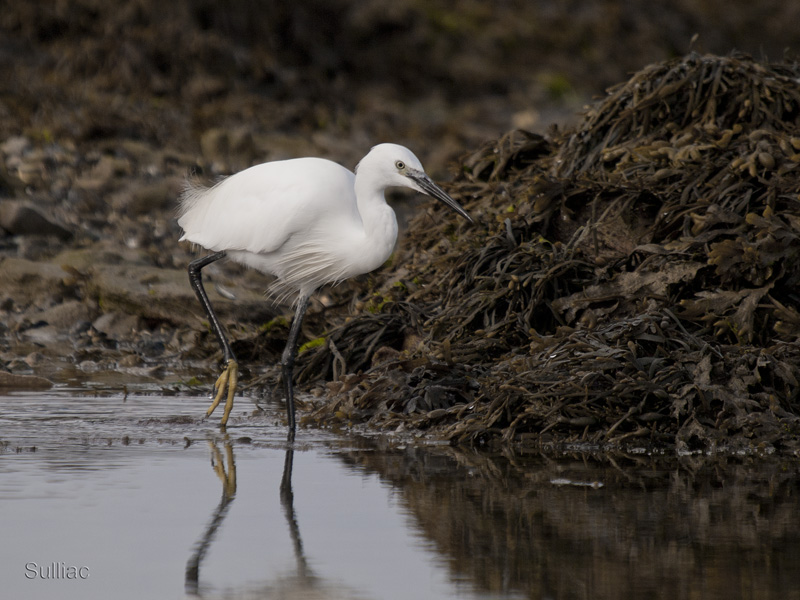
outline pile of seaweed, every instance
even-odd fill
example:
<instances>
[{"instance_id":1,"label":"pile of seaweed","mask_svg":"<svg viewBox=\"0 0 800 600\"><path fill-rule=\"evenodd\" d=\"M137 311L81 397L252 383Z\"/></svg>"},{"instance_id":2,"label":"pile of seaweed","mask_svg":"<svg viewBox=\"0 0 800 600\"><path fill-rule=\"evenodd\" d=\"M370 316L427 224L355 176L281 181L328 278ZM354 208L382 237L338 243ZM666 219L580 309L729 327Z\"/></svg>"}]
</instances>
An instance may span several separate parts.
<instances>
[{"instance_id":1,"label":"pile of seaweed","mask_svg":"<svg viewBox=\"0 0 800 600\"><path fill-rule=\"evenodd\" d=\"M797 449L800 417L800 67L796 63L766 64L738 54L726 57L693 55L649 66L592 106L576 129L543 136L515 130L462 159L461 170L447 190L466 207L477 223L469 224L432 205L415 217L391 264L371 279L371 287L348 317L330 321L323 341L299 356L299 379L307 385L324 381L304 420L320 424L368 422L373 427L402 431L424 431L455 443L488 444L580 443L700 449Z\"/></svg>"}]
</instances>

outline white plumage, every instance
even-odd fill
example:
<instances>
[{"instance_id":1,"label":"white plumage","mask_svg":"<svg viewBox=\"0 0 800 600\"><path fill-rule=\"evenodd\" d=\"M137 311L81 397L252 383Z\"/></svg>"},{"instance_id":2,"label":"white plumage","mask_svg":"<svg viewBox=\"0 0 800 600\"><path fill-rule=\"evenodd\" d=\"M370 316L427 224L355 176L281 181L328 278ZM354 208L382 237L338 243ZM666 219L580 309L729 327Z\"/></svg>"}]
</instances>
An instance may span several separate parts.
<instances>
[{"instance_id":1,"label":"white plumage","mask_svg":"<svg viewBox=\"0 0 800 600\"><path fill-rule=\"evenodd\" d=\"M229 395L223 425L232 405L233 391L227 375L232 370L234 390L236 363L225 335L202 288L200 269L223 256L277 277L269 290L270 296L281 300L296 294L298 307L283 357L284 377L290 379L297 334L309 295L320 286L372 271L382 265L392 253L397 235L395 212L385 203L384 190L391 186L408 187L437 198L470 221L468 214L426 175L417 157L407 148L394 144L379 144L362 159L354 173L334 162L318 158L302 158L265 163L242 171L209 188L189 184L181 198L178 223L184 231L182 238L216 253L195 261L190 266L190 278L220 340L228 367L217 382L218 394L208 414L216 407L227 383ZM291 381L286 381L290 431L295 430Z\"/></svg>"}]
</instances>

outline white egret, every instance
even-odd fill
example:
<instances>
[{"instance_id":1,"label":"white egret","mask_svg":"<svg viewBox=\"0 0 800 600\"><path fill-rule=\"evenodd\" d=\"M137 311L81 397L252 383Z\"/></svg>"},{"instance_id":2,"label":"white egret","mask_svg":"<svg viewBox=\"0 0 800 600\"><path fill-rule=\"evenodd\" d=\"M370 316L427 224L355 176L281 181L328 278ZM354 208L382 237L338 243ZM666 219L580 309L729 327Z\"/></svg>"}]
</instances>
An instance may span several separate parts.
<instances>
[{"instance_id":1,"label":"white egret","mask_svg":"<svg viewBox=\"0 0 800 600\"><path fill-rule=\"evenodd\" d=\"M418 158L405 147L394 144L376 145L360 162L354 173L335 162L318 158L302 158L264 163L247 169L223 180L210 188L188 185L181 198L178 222L184 232L181 238L214 252L190 263L188 268L190 281L209 319L222 348L225 367L215 384L216 395L205 416L210 416L228 391L221 424L226 425L231 410L238 380L238 364L227 338L202 285L201 269L209 264L225 257L276 277L268 293L276 301L296 295L296 310L281 362L286 394L289 431L292 436L295 429L292 374L301 323L311 294L319 287L372 271L382 265L393 251L398 231L395 213L385 202L384 191L389 186L407 187L438 199L471 222L465 210L426 175Z\"/></svg>"}]
</instances>

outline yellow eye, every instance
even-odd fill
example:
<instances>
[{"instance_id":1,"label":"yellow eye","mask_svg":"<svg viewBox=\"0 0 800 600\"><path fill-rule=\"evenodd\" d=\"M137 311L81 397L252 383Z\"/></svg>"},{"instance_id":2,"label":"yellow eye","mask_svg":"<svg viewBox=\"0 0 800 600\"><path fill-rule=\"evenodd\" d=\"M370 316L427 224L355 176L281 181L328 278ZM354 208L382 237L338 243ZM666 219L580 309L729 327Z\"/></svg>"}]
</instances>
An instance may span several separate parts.
<instances>
[{"instance_id":1,"label":"yellow eye","mask_svg":"<svg viewBox=\"0 0 800 600\"><path fill-rule=\"evenodd\" d=\"M405 169L405 163L402 161L398 161L400 160L396 161L395 165L398 170L402 170Z\"/></svg>"}]
</instances>

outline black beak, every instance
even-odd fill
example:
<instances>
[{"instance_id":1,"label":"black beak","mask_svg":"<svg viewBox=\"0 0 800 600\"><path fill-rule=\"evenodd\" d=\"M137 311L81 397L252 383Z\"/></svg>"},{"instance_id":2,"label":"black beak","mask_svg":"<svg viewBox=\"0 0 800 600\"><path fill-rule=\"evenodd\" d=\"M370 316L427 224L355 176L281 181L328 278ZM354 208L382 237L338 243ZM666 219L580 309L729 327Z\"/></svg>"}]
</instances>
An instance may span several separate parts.
<instances>
[{"instance_id":1,"label":"black beak","mask_svg":"<svg viewBox=\"0 0 800 600\"><path fill-rule=\"evenodd\" d=\"M441 201L449 207L455 212L462 216L472 223L473 219L469 215L459 204L429 178L428 175L421 171L408 171L407 176L416 183L422 192Z\"/></svg>"}]
</instances>

